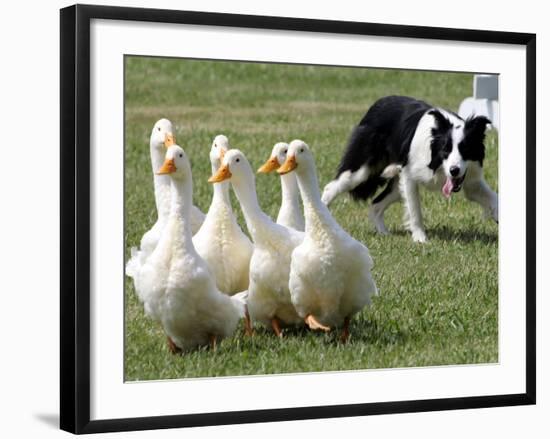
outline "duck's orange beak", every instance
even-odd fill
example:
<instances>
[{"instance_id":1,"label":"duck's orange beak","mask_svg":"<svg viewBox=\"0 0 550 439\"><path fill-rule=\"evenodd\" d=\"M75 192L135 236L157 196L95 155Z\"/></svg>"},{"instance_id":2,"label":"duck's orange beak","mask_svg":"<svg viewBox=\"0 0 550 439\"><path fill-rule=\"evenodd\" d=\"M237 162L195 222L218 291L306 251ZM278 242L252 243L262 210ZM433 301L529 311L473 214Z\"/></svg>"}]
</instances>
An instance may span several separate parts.
<instances>
[{"instance_id":1,"label":"duck's orange beak","mask_svg":"<svg viewBox=\"0 0 550 439\"><path fill-rule=\"evenodd\" d=\"M177 169L176 167L173 159L166 159L165 161L159 170L158 169L157 175L161 175L170 174L174 173Z\"/></svg>"},{"instance_id":2,"label":"duck's orange beak","mask_svg":"<svg viewBox=\"0 0 550 439\"><path fill-rule=\"evenodd\" d=\"M281 175L287 174L297 168L297 166L296 159L294 155L290 156L287 156L287 158L285 162L277 169L277 173Z\"/></svg>"},{"instance_id":3,"label":"duck's orange beak","mask_svg":"<svg viewBox=\"0 0 550 439\"><path fill-rule=\"evenodd\" d=\"M164 145L166 149L167 148L170 147L170 146L175 144L176 142L175 136L170 132L165 135Z\"/></svg>"},{"instance_id":4,"label":"duck's orange beak","mask_svg":"<svg viewBox=\"0 0 550 439\"><path fill-rule=\"evenodd\" d=\"M232 175L227 164L224 164L219 168L217 172L208 179L208 182L212 183L216 183L221 182L230 178L231 178Z\"/></svg>"},{"instance_id":5,"label":"duck's orange beak","mask_svg":"<svg viewBox=\"0 0 550 439\"><path fill-rule=\"evenodd\" d=\"M257 171L259 173L269 173L276 170L279 166L279 165L278 161L276 157L272 157L263 164Z\"/></svg>"}]
</instances>

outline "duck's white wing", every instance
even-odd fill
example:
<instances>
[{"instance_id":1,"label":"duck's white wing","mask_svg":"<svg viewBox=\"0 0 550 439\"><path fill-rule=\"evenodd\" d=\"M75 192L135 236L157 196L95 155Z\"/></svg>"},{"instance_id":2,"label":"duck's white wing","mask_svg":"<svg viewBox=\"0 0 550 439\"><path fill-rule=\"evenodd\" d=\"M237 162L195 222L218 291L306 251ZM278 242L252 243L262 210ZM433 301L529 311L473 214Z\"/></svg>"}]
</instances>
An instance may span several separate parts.
<instances>
[{"instance_id":1,"label":"duck's white wing","mask_svg":"<svg viewBox=\"0 0 550 439\"><path fill-rule=\"evenodd\" d=\"M216 283L219 290L230 295L246 289L248 285L250 259L252 254L252 244L248 238L242 231L233 216L230 209L215 209L211 206L208 214L201 228L193 238L193 243L198 254L205 260L216 279Z\"/></svg>"},{"instance_id":2,"label":"duck's white wing","mask_svg":"<svg viewBox=\"0 0 550 439\"><path fill-rule=\"evenodd\" d=\"M373 260L367 247L354 239L349 248L350 261L353 265L349 275L348 301L359 310L364 306L371 303L371 297L379 294L378 289L372 275L372 270L374 266Z\"/></svg>"},{"instance_id":3,"label":"duck's white wing","mask_svg":"<svg viewBox=\"0 0 550 439\"><path fill-rule=\"evenodd\" d=\"M162 236L153 252L145 259L134 280L136 292L139 298L144 304L145 312L154 319L159 320L160 316L159 303L166 289L171 267L172 255L172 245L170 237L170 231ZM167 224L165 228L173 231L173 224Z\"/></svg>"},{"instance_id":4,"label":"duck's white wing","mask_svg":"<svg viewBox=\"0 0 550 439\"><path fill-rule=\"evenodd\" d=\"M349 249L350 256L352 255L356 258L359 265L368 268L369 272L374 267L374 263L372 258L368 249L365 245L358 241L350 237L350 242L348 247Z\"/></svg>"},{"instance_id":5,"label":"duck's white wing","mask_svg":"<svg viewBox=\"0 0 550 439\"><path fill-rule=\"evenodd\" d=\"M146 260L154 251L160 239L164 224L161 220L157 220L153 227L144 234L141 240L139 249L135 247L131 247L131 255L126 265L126 275L133 278L135 280Z\"/></svg>"}]
</instances>

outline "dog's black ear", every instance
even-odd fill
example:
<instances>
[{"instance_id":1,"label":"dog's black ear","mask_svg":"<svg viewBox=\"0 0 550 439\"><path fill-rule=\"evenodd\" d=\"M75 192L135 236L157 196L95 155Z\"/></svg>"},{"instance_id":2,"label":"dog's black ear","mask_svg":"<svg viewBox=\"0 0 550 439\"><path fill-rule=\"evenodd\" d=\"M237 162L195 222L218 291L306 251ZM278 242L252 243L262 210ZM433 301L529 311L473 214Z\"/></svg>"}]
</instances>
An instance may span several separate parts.
<instances>
[{"instance_id":1,"label":"dog's black ear","mask_svg":"<svg viewBox=\"0 0 550 439\"><path fill-rule=\"evenodd\" d=\"M435 119L439 130L441 131L445 131L451 128L451 124L447 117L444 116L441 112L436 109L431 109L426 113L432 115Z\"/></svg>"},{"instance_id":2,"label":"dog's black ear","mask_svg":"<svg viewBox=\"0 0 550 439\"><path fill-rule=\"evenodd\" d=\"M465 130L465 135L469 135L484 136L487 125L492 123L487 117L483 116L471 116L465 121L465 125L464 132Z\"/></svg>"},{"instance_id":3,"label":"dog's black ear","mask_svg":"<svg viewBox=\"0 0 550 439\"><path fill-rule=\"evenodd\" d=\"M478 161L482 166L485 155L485 145L484 145L486 126L492 122L486 116L472 116L465 120L464 131L464 138L459 147L462 155L467 160Z\"/></svg>"}]
</instances>

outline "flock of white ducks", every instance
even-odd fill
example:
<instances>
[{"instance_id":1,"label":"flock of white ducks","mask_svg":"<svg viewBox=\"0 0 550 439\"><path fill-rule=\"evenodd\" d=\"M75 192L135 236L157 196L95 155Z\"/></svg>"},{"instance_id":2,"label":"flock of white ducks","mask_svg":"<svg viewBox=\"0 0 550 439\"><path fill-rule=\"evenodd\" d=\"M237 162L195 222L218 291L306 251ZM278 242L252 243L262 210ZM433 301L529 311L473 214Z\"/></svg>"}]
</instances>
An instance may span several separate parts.
<instances>
[{"instance_id":1,"label":"flock of white ducks","mask_svg":"<svg viewBox=\"0 0 550 439\"><path fill-rule=\"evenodd\" d=\"M233 335L240 319L244 317L247 334L252 335L252 325L256 322L271 328L278 337L282 337L284 327L306 325L313 330L329 331L334 327L342 327L341 340L347 342L351 317L370 303L372 296L378 294L371 272L373 264L367 247L351 237L336 221L321 200L313 156L308 146L300 140L275 145L267 162L258 169L259 173L279 172L281 182L282 202L276 223L261 210L257 197L254 171L242 151L231 149L227 136L219 135L214 139L210 152L213 189L212 201L206 216L193 205L191 165L183 149L176 144L173 127L170 121L161 118L154 126L149 140L158 220L141 240L139 249L133 248L125 272L133 279L136 292L149 316L160 322L167 336L168 346L172 352L187 351L203 345L215 346L218 340ZM229 184L233 189L241 206L250 238L241 230L230 203Z\"/></svg>"}]
</instances>

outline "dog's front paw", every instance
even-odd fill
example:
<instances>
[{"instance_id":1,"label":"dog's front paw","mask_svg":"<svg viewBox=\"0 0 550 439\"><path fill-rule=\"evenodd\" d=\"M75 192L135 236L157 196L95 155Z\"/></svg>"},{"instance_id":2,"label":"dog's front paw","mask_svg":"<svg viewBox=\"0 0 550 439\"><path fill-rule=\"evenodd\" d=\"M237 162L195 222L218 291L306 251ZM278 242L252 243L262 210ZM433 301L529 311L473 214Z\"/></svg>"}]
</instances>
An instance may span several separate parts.
<instances>
[{"instance_id":1,"label":"dog's front paw","mask_svg":"<svg viewBox=\"0 0 550 439\"><path fill-rule=\"evenodd\" d=\"M331 203L338 194L337 187L337 181L330 181L325 187L323 191L323 193L321 197L322 202L327 206Z\"/></svg>"},{"instance_id":2,"label":"dog's front paw","mask_svg":"<svg viewBox=\"0 0 550 439\"><path fill-rule=\"evenodd\" d=\"M422 230L414 230L416 231L412 231L412 238L414 242L423 243L427 242L427 238L426 233Z\"/></svg>"}]
</instances>

